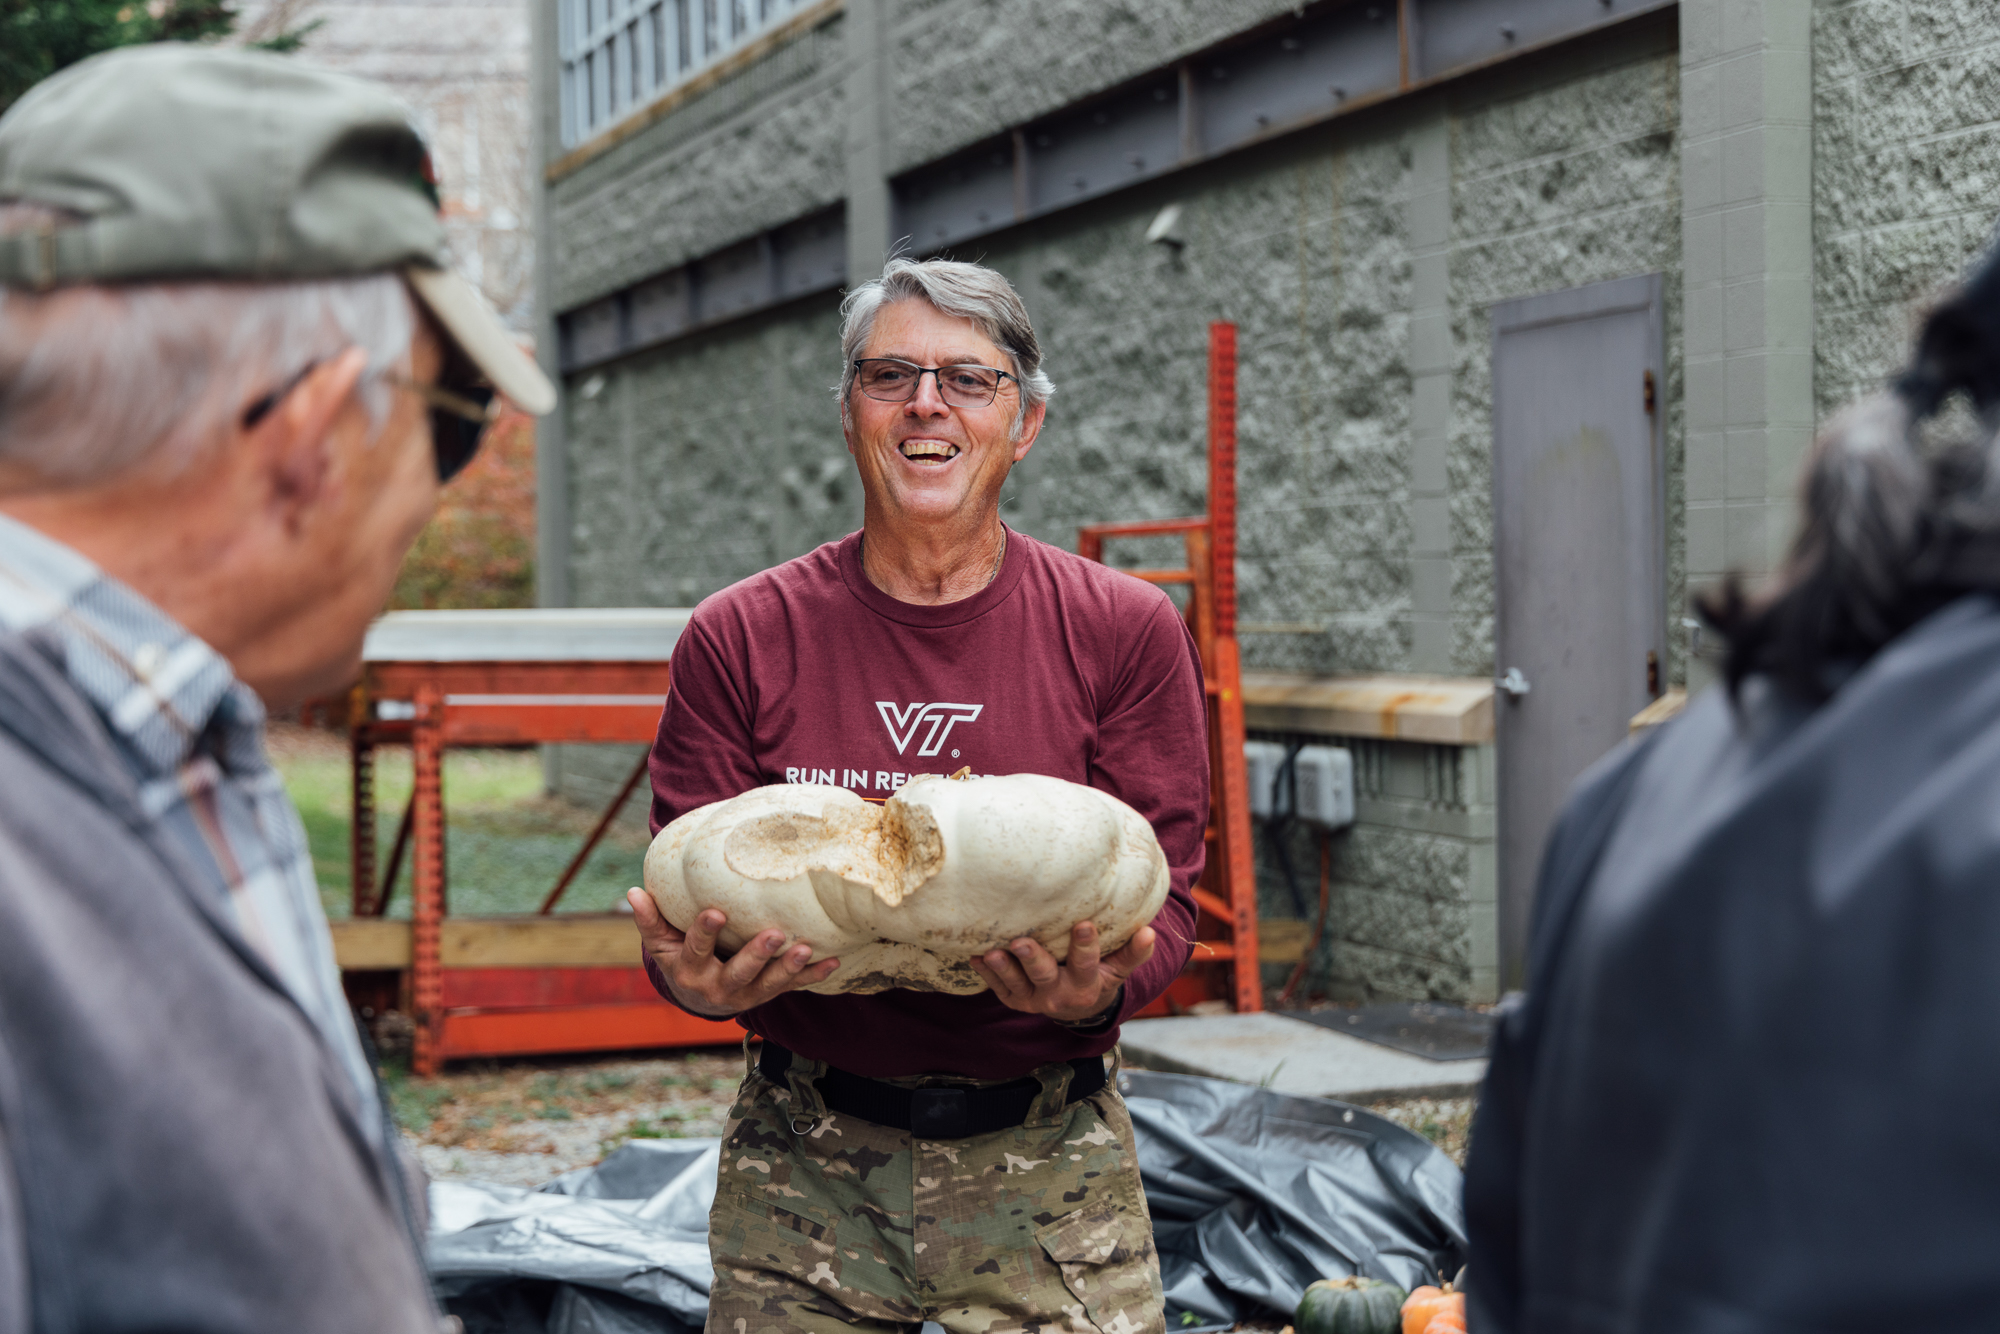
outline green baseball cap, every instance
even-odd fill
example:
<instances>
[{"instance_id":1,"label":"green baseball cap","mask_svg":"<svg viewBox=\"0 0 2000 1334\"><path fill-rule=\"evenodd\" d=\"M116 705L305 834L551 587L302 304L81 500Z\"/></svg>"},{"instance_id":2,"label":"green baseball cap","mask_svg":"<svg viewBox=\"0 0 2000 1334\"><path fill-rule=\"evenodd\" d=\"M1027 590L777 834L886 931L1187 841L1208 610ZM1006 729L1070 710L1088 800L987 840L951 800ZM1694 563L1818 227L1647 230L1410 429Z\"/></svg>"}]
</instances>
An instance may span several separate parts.
<instances>
[{"instance_id":1,"label":"green baseball cap","mask_svg":"<svg viewBox=\"0 0 2000 1334\"><path fill-rule=\"evenodd\" d=\"M283 281L399 271L438 323L498 390L526 412L541 415L556 406L555 388L512 338L478 290L450 270L432 161L406 106L378 85L269 53L167 43L107 51L36 84L0 120L0 204L26 202L57 210L74 222L0 237L0 285L41 290L72 284L217 279Z\"/></svg>"}]
</instances>

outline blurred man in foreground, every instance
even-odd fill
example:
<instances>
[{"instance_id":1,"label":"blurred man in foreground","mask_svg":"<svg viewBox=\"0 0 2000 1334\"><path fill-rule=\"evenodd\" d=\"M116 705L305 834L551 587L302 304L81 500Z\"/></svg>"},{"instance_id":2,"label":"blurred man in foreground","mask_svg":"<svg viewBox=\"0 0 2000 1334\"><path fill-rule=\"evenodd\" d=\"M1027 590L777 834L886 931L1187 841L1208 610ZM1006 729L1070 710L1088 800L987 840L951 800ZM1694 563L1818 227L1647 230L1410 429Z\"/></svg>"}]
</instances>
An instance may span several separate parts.
<instances>
[{"instance_id":1,"label":"blurred man in foreground","mask_svg":"<svg viewBox=\"0 0 2000 1334\"><path fill-rule=\"evenodd\" d=\"M2000 502L2000 268L1993 259L1927 322L1914 363L1892 393L1848 411L1819 439L1803 480L1803 528L1771 591L1753 601L1732 587L1705 609L1731 643L1725 680L1647 742L1609 759L1581 784L1551 839L1538 891L1526 1002L1503 1017L1472 1139L1467 1181L1472 1329L1560 1334L1609 1331L1989 1330L2000 1294L2000 1156L1992 1115L2000 1103ZM1931 443L1919 425L1961 391L1984 423L1958 443Z\"/></svg>"},{"instance_id":2,"label":"blurred man in foreground","mask_svg":"<svg viewBox=\"0 0 2000 1334\"><path fill-rule=\"evenodd\" d=\"M341 990L300 821L263 753L263 713L341 687L356 670L362 636L446 479L471 457L495 386L531 411L547 411L554 393L468 287L438 267L444 241L425 151L400 105L374 86L263 55L153 46L101 56L45 81L0 118L0 839L0 1330L434 1331L440 1323L421 1265L422 1184L405 1166Z\"/></svg>"}]
</instances>

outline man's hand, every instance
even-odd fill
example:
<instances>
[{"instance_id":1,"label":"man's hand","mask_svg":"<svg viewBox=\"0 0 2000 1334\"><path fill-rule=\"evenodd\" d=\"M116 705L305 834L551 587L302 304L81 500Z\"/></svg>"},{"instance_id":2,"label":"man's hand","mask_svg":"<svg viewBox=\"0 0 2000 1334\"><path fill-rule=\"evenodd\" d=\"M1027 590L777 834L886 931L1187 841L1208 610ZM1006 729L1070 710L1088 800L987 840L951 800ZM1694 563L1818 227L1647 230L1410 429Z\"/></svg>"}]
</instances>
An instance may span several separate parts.
<instances>
[{"instance_id":1,"label":"man's hand","mask_svg":"<svg viewBox=\"0 0 2000 1334\"><path fill-rule=\"evenodd\" d=\"M1086 920L1073 926L1067 962L1060 963L1033 938L1023 937L1011 942L1008 950L995 950L969 961L1003 1004L1011 1008L1069 1024L1090 1019L1106 1011L1129 976L1153 954L1156 937L1151 927L1142 927L1124 947L1107 957L1099 957L1097 929Z\"/></svg>"},{"instance_id":2,"label":"man's hand","mask_svg":"<svg viewBox=\"0 0 2000 1334\"><path fill-rule=\"evenodd\" d=\"M637 887L626 892L645 951L658 967L675 999L690 1012L717 1018L728 1017L768 1001L787 990L823 981L839 967L838 958L827 958L807 968L813 948L802 940L787 946L782 932L774 929L761 932L727 961L716 956L717 937L728 920L723 912L712 908L701 913L692 929L683 933L666 921L650 895Z\"/></svg>"}]
</instances>

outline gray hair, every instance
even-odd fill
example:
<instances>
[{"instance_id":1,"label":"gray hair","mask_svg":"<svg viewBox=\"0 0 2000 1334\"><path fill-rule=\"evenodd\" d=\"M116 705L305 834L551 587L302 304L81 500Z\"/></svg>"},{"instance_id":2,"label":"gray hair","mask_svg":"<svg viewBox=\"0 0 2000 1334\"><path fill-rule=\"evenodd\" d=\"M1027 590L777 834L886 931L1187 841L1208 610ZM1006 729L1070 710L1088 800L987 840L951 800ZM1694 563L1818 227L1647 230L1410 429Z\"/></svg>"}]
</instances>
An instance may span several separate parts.
<instances>
[{"instance_id":1,"label":"gray hair","mask_svg":"<svg viewBox=\"0 0 2000 1334\"><path fill-rule=\"evenodd\" d=\"M392 404L386 373L407 370L417 313L400 276L386 273L308 281L210 281L81 285L42 292L0 288L0 465L58 485L94 485L141 466L181 472L225 439L245 408L259 396L284 387L309 367L359 345L369 356L358 397L379 430ZM0 203L0 235L70 221L55 210Z\"/></svg>"},{"instance_id":2,"label":"gray hair","mask_svg":"<svg viewBox=\"0 0 2000 1334\"><path fill-rule=\"evenodd\" d=\"M842 301L842 376L838 391L844 415L855 376L854 362L871 335L877 315L887 305L906 299L922 299L945 315L965 319L1009 357L1021 391L1015 426L1017 432L1030 409L1044 404L1055 391L1053 383L1041 368L1042 353L1034 330L1018 293L1003 275L982 265L941 259L915 261L899 257L890 260L879 278L855 286Z\"/></svg>"}]
</instances>

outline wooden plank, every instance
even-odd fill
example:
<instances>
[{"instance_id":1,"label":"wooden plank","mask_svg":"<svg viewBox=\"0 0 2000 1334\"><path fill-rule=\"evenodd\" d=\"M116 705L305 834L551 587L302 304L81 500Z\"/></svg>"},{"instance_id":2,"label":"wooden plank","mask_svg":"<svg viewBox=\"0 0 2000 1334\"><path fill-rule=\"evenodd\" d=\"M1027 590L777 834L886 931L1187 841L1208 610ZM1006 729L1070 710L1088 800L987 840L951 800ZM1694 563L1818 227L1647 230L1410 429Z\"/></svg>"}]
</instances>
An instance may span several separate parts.
<instances>
[{"instance_id":1,"label":"wooden plank","mask_svg":"<svg viewBox=\"0 0 2000 1334\"><path fill-rule=\"evenodd\" d=\"M1671 688L1630 719L1628 731L1630 736L1638 736L1678 715L1685 707L1688 699L1686 691L1679 688Z\"/></svg>"},{"instance_id":2,"label":"wooden plank","mask_svg":"<svg viewBox=\"0 0 2000 1334\"><path fill-rule=\"evenodd\" d=\"M1260 964L1296 964L1304 955L1312 937L1312 924L1303 920L1280 918L1266 918L1259 923L1259 957Z\"/></svg>"},{"instance_id":3,"label":"wooden plank","mask_svg":"<svg viewBox=\"0 0 2000 1334\"><path fill-rule=\"evenodd\" d=\"M446 968L525 968L640 967L640 941L631 916L623 913L446 918L441 929L441 961Z\"/></svg>"},{"instance_id":4,"label":"wooden plank","mask_svg":"<svg viewBox=\"0 0 2000 1334\"><path fill-rule=\"evenodd\" d=\"M736 1022L701 1019L660 1000L649 1004L613 1004L533 1010L479 1010L448 1012L443 1016L438 1052L443 1059L643 1048L737 1045L743 1041L743 1030Z\"/></svg>"},{"instance_id":5,"label":"wooden plank","mask_svg":"<svg viewBox=\"0 0 2000 1334\"><path fill-rule=\"evenodd\" d=\"M449 918L441 924L441 962L447 969L636 968L640 967L639 939L631 917L622 913ZM411 966L411 924L408 920L360 918L331 922L336 958L342 970L396 969Z\"/></svg>"},{"instance_id":6,"label":"wooden plank","mask_svg":"<svg viewBox=\"0 0 2000 1334\"><path fill-rule=\"evenodd\" d=\"M1242 675L1246 722L1250 729L1378 738L1456 745L1486 744L1494 739L1493 684L1485 679L1412 675L1319 677L1288 673L1255 672Z\"/></svg>"},{"instance_id":7,"label":"wooden plank","mask_svg":"<svg viewBox=\"0 0 2000 1334\"><path fill-rule=\"evenodd\" d=\"M412 959L411 925L408 921L371 918L355 918L330 922L337 966L346 971L408 968Z\"/></svg>"}]
</instances>

